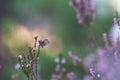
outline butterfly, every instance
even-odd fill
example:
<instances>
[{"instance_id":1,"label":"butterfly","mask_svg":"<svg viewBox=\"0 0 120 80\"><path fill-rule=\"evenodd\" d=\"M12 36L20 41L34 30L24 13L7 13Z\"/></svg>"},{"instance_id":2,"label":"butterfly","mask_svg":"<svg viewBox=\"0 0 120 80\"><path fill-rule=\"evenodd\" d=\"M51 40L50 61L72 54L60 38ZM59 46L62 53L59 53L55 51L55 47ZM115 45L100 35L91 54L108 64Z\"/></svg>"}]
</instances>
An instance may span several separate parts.
<instances>
[{"instance_id":1,"label":"butterfly","mask_svg":"<svg viewBox=\"0 0 120 80\"><path fill-rule=\"evenodd\" d=\"M49 44L49 40L48 39L44 39L42 42L40 39L39 44L42 48L48 44Z\"/></svg>"}]
</instances>

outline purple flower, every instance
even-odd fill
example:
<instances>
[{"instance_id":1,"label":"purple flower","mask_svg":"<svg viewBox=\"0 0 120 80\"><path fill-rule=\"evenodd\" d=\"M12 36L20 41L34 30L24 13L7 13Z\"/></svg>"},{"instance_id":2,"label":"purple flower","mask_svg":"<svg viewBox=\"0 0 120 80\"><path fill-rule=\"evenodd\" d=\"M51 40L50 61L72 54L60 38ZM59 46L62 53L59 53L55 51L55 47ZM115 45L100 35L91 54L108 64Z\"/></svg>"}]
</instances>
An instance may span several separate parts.
<instances>
[{"instance_id":1,"label":"purple flower","mask_svg":"<svg viewBox=\"0 0 120 80\"><path fill-rule=\"evenodd\" d=\"M117 24L119 27L120 29L120 18L117 18L117 17L113 19L115 24Z\"/></svg>"},{"instance_id":2,"label":"purple flower","mask_svg":"<svg viewBox=\"0 0 120 80\"><path fill-rule=\"evenodd\" d=\"M20 64L17 63L17 65L16 63L14 68L17 70L20 68Z\"/></svg>"},{"instance_id":3,"label":"purple flower","mask_svg":"<svg viewBox=\"0 0 120 80\"><path fill-rule=\"evenodd\" d=\"M79 65L82 61L82 59L77 56L71 51L69 51L69 55L70 57L73 61L74 65Z\"/></svg>"},{"instance_id":4,"label":"purple flower","mask_svg":"<svg viewBox=\"0 0 120 80\"><path fill-rule=\"evenodd\" d=\"M90 73L93 79L94 80L98 80L96 79L100 78L100 74L97 73L95 68L93 67L90 68Z\"/></svg>"},{"instance_id":5,"label":"purple flower","mask_svg":"<svg viewBox=\"0 0 120 80\"><path fill-rule=\"evenodd\" d=\"M114 51L115 59L118 61L120 61L120 42L119 38L117 38L115 46L115 53Z\"/></svg>"},{"instance_id":6,"label":"purple flower","mask_svg":"<svg viewBox=\"0 0 120 80\"><path fill-rule=\"evenodd\" d=\"M104 32L103 37L105 44L106 54L109 54L113 52L113 47L112 47L110 39L108 34L106 32L105 34Z\"/></svg>"},{"instance_id":7,"label":"purple flower","mask_svg":"<svg viewBox=\"0 0 120 80\"><path fill-rule=\"evenodd\" d=\"M53 74L51 80L63 80L62 77L62 75L60 74L55 74L54 76Z\"/></svg>"},{"instance_id":8,"label":"purple flower","mask_svg":"<svg viewBox=\"0 0 120 80\"><path fill-rule=\"evenodd\" d=\"M109 42L109 38L107 34L104 34L105 47L101 49L98 50L98 57L96 66L97 72L98 70L101 75L102 73L102 75L101 79L104 80L119 80L120 76L119 77L120 73L119 74L120 66L119 68L120 64L120 62L119 64L120 60L120 42L119 38L116 38L116 41L114 46L108 44Z\"/></svg>"},{"instance_id":9,"label":"purple flower","mask_svg":"<svg viewBox=\"0 0 120 80\"><path fill-rule=\"evenodd\" d=\"M65 68L58 64L56 66L56 72L61 73L65 72L67 70Z\"/></svg>"},{"instance_id":10,"label":"purple flower","mask_svg":"<svg viewBox=\"0 0 120 80\"><path fill-rule=\"evenodd\" d=\"M68 73L67 74L67 80L76 80L77 76L78 75L74 72L70 72Z\"/></svg>"},{"instance_id":11,"label":"purple flower","mask_svg":"<svg viewBox=\"0 0 120 80\"><path fill-rule=\"evenodd\" d=\"M63 75L66 70L65 68L58 64L56 66L56 73L52 75L52 76L51 80L63 80Z\"/></svg>"},{"instance_id":12,"label":"purple flower","mask_svg":"<svg viewBox=\"0 0 120 80\"><path fill-rule=\"evenodd\" d=\"M20 76L19 78L19 74L15 73L17 74L13 74L11 77L12 80L19 80Z\"/></svg>"},{"instance_id":13,"label":"purple flower","mask_svg":"<svg viewBox=\"0 0 120 80\"><path fill-rule=\"evenodd\" d=\"M87 75L83 77L85 78L82 80L94 80L91 78L92 77Z\"/></svg>"},{"instance_id":14,"label":"purple flower","mask_svg":"<svg viewBox=\"0 0 120 80\"><path fill-rule=\"evenodd\" d=\"M92 1L90 0L71 0L70 5L74 7L77 13L77 17L79 24L85 25L89 26L87 25L90 25L91 21L94 20L95 16L93 13L94 7L93 9Z\"/></svg>"}]
</instances>

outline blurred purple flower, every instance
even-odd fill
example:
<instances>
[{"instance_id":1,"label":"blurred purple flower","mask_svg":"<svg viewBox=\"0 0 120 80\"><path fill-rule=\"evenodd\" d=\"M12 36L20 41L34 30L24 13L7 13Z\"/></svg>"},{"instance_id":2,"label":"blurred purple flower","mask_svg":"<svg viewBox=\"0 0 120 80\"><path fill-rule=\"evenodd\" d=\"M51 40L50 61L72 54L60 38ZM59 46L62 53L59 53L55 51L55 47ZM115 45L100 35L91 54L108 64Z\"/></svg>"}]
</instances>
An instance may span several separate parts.
<instances>
[{"instance_id":1,"label":"blurred purple flower","mask_svg":"<svg viewBox=\"0 0 120 80\"><path fill-rule=\"evenodd\" d=\"M118 61L120 61L120 42L119 38L117 38L115 46L115 53L114 51L115 59Z\"/></svg>"},{"instance_id":2,"label":"blurred purple flower","mask_svg":"<svg viewBox=\"0 0 120 80\"><path fill-rule=\"evenodd\" d=\"M55 74L54 76L53 74L51 80L63 80L62 77L63 76L59 74Z\"/></svg>"},{"instance_id":3,"label":"blurred purple flower","mask_svg":"<svg viewBox=\"0 0 120 80\"><path fill-rule=\"evenodd\" d=\"M12 80L19 80L19 74L15 73L17 74L13 74L11 77Z\"/></svg>"},{"instance_id":4,"label":"blurred purple flower","mask_svg":"<svg viewBox=\"0 0 120 80\"><path fill-rule=\"evenodd\" d=\"M58 63L56 66L56 72L61 73L65 72L67 70L60 65Z\"/></svg>"},{"instance_id":5,"label":"blurred purple flower","mask_svg":"<svg viewBox=\"0 0 120 80\"><path fill-rule=\"evenodd\" d=\"M77 74L74 72L71 72L67 73L67 80L77 80Z\"/></svg>"},{"instance_id":6,"label":"blurred purple flower","mask_svg":"<svg viewBox=\"0 0 120 80\"><path fill-rule=\"evenodd\" d=\"M100 74L97 73L95 68L93 67L90 68L90 73L92 77L93 80L98 80L96 79L100 78Z\"/></svg>"},{"instance_id":7,"label":"blurred purple flower","mask_svg":"<svg viewBox=\"0 0 120 80\"><path fill-rule=\"evenodd\" d=\"M70 5L71 7L72 5L75 9L77 13L77 17L79 24L86 25L88 25L86 26L90 25L91 21L94 20L95 16L93 13L94 8L93 7L92 1L90 0L71 0Z\"/></svg>"},{"instance_id":8,"label":"blurred purple flower","mask_svg":"<svg viewBox=\"0 0 120 80\"><path fill-rule=\"evenodd\" d=\"M87 75L83 77L85 78L82 80L94 80L91 78L92 77Z\"/></svg>"},{"instance_id":9,"label":"blurred purple flower","mask_svg":"<svg viewBox=\"0 0 120 80\"><path fill-rule=\"evenodd\" d=\"M14 68L17 70L20 68L20 64L17 63L17 65L16 63Z\"/></svg>"},{"instance_id":10,"label":"blurred purple flower","mask_svg":"<svg viewBox=\"0 0 120 80\"><path fill-rule=\"evenodd\" d=\"M117 38L114 46L112 45L108 45L109 39L107 36L109 35L105 34L104 33L104 37L103 35L105 41L105 45L106 44L104 48L100 49L99 49L97 53L98 53L98 57L96 65L96 69L101 75L102 73L102 75L101 79L104 80L119 80L120 78L120 71L119 73L120 67L119 68L120 64L119 61L120 63L120 42L119 38ZM107 48L106 46L107 44Z\"/></svg>"},{"instance_id":11,"label":"blurred purple flower","mask_svg":"<svg viewBox=\"0 0 120 80\"><path fill-rule=\"evenodd\" d=\"M63 75L66 70L65 68L58 64L56 66L56 74L53 74L51 80L63 80Z\"/></svg>"},{"instance_id":12,"label":"blurred purple flower","mask_svg":"<svg viewBox=\"0 0 120 80\"><path fill-rule=\"evenodd\" d=\"M103 73L109 70L108 69L111 59L110 61L110 56L106 55L110 53L106 53L108 52L104 49L99 49L97 53L98 53L98 58L96 66L98 71L100 72L104 72Z\"/></svg>"},{"instance_id":13,"label":"blurred purple flower","mask_svg":"<svg viewBox=\"0 0 120 80\"><path fill-rule=\"evenodd\" d=\"M62 75L66 72L66 68L63 67L62 64L66 63L66 59L64 58L62 54L59 54L59 56L55 58L55 62L57 63L55 70L56 73L52 75L52 76L51 80L64 80L64 76L63 78L64 75Z\"/></svg>"},{"instance_id":14,"label":"blurred purple flower","mask_svg":"<svg viewBox=\"0 0 120 80\"><path fill-rule=\"evenodd\" d=\"M84 60L84 64L86 68L89 68L93 63L94 65L94 63L96 59L96 55L94 54L89 54Z\"/></svg>"},{"instance_id":15,"label":"blurred purple flower","mask_svg":"<svg viewBox=\"0 0 120 80\"><path fill-rule=\"evenodd\" d=\"M73 61L74 65L79 65L82 61L82 59L77 56L71 51L68 52L70 53L68 53L70 57Z\"/></svg>"},{"instance_id":16,"label":"blurred purple flower","mask_svg":"<svg viewBox=\"0 0 120 80\"><path fill-rule=\"evenodd\" d=\"M120 30L120 18L116 17L113 19L113 20L115 24L117 24L119 27Z\"/></svg>"},{"instance_id":17,"label":"blurred purple flower","mask_svg":"<svg viewBox=\"0 0 120 80\"><path fill-rule=\"evenodd\" d=\"M112 48L109 36L107 33L103 33L103 37L105 44L105 48L107 48L109 50L113 49Z\"/></svg>"}]
</instances>

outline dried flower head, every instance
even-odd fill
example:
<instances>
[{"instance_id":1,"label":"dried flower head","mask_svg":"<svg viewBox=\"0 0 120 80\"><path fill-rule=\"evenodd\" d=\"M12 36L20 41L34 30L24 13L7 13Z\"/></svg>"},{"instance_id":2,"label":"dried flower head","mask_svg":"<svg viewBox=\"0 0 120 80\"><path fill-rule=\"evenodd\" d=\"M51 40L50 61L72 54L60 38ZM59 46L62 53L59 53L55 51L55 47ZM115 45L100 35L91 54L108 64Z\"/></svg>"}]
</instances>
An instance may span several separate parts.
<instances>
[{"instance_id":1,"label":"dried flower head","mask_svg":"<svg viewBox=\"0 0 120 80\"><path fill-rule=\"evenodd\" d=\"M26 64L26 68L31 67L31 64Z\"/></svg>"},{"instance_id":2,"label":"dried flower head","mask_svg":"<svg viewBox=\"0 0 120 80\"><path fill-rule=\"evenodd\" d=\"M34 38L36 42L38 38L38 37L39 36L35 36Z\"/></svg>"},{"instance_id":3,"label":"dried flower head","mask_svg":"<svg viewBox=\"0 0 120 80\"><path fill-rule=\"evenodd\" d=\"M18 55L18 59L21 60L23 59L23 56L22 55Z\"/></svg>"}]
</instances>

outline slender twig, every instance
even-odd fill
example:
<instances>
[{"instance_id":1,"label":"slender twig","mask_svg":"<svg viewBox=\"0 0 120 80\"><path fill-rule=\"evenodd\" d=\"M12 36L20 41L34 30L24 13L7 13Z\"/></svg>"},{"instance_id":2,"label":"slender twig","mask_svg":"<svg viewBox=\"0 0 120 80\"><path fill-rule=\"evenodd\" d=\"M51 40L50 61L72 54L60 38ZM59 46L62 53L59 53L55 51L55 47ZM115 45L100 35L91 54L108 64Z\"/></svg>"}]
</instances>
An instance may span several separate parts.
<instances>
[{"instance_id":1,"label":"slender twig","mask_svg":"<svg viewBox=\"0 0 120 80\"><path fill-rule=\"evenodd\" d=\"M35 76L35 74L33 70L33 65L32 68L32 79L34 80Z\"/></svg>"},{"instance_id":2,"label":"slender twig","mask_svg":"<svg viewBox=\"0 0 120 80\"><path fill-rule=\"evenodd\" d=\"M40 45L38 48L38 53L37 54L35 67L36 76L36 80L38 80L38 69L37 71L38 67L38 60L40 53Z\"/></svg>"},{"instance_id":3,"label":"slender twig","mask_svg":"<svg viewBox=\"0 0 120 80\"><path fill-rule=\"evenodd\" d=\"M95 49L95 48L99 47L96 45L98 45L95 37L93 34L93 32L91 30L91 26L89 26L88 28L87 26L88 33L88 37L90 41L90 44L91 48Z\"/></svg>"}]
</instances>

